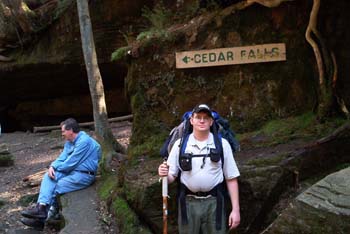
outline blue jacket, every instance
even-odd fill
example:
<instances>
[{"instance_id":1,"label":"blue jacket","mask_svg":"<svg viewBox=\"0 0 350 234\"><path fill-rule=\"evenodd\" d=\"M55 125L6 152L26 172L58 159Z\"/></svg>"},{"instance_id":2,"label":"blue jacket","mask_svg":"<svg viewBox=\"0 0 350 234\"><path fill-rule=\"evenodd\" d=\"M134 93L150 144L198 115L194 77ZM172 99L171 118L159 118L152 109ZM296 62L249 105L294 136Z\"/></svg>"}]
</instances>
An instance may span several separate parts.
<instances>
[{"instance_id":1,"label":"blue jacket","mask_svg":"<svg viewBox=\"0 0 350 234\"><path fill-rule=\"evenodd\" d=\"M60 172L67 173L76 170L96 172L98 167L98 163L101 157L101 148L99 144L91 137L86 133L84 131L80 131L76 137L73 142L67 141L65 143L64 148L62 152L59 156L51 165L55 170Z\"/></svg>"}]
</instances>

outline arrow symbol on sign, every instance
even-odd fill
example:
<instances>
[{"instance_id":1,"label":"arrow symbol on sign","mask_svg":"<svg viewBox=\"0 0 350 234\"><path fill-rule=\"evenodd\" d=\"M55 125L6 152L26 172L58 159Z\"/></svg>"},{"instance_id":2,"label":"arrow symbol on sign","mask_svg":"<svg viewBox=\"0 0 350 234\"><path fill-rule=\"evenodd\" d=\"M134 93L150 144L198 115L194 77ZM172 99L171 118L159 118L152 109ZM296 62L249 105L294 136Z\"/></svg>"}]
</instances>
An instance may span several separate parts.
<instances>
[{"instance_id":1,"label":"arrow symbol on sign","mask_svg":"<svg viewBox=\"0 0 350 234\"><path fill-rule=\"evenodd\" d=\"M190 57L186 56L182 59L186 64L190 61Z\"/></svg>"}]
</instances>

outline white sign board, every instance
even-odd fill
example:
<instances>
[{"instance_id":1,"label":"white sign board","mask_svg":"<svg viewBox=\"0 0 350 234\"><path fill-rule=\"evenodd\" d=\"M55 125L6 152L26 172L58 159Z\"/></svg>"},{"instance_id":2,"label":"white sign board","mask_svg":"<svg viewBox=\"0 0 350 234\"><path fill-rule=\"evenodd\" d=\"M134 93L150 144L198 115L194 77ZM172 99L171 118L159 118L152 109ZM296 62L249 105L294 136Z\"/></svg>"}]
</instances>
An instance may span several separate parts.
<instances>
[{"instance_id":1,"label":"white sign board","mask_svg":"<svg viewBox=\"0 0 350 234\"><path fill-rule=\"evenodd\" d=\"M284 61L286 60L286 48L284 43L277 43L273 44L266 44L250 46L227 48L223 48L207 50L176 52L176 68L189 68L200 67L217 66L238 64L257 63L265 62Z\"/></svg>"}]
</instances>

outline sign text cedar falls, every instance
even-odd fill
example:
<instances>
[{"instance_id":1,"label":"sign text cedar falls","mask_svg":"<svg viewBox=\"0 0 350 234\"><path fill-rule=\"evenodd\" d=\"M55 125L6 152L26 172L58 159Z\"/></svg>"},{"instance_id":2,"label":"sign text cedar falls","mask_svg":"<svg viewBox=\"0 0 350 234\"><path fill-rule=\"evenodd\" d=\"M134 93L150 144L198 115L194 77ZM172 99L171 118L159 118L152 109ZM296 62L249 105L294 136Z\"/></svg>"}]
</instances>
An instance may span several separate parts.
<instances>
[{"instance_id":1,"label":"sign text cedar falls","mask_svg":"<svg viewBox=\"0 0 350 234\"><path fill-rule=\"evenodd\" d=\"M258 63L263 62L286 61L286 49L284 43L277 43L275 44L266 44L250 46L239 47L229 48L223 48L208 50L192 51L176 52L176 68L184 68L203 67L212 66L231 65L235 64Z\"/></svg>"}]
</instances>

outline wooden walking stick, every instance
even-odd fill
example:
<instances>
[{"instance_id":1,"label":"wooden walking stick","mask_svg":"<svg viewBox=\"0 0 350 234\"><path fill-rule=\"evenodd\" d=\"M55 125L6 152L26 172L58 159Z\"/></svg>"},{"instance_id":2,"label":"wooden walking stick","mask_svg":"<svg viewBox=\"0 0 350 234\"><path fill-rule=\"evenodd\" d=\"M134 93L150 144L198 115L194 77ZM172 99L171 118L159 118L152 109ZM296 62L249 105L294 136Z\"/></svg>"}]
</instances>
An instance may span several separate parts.
<instances>
[{"instance_id":1,"label":"wooden walking stick","mask_svg":"<svg viewBox=\"0 0 350 234\"><path fill-rule=\"evenodd\" d=\"M163 176L165 177L162 177L162 189L163 207L163 234L167 234L167 224L168 206L168 200L167 202L168 196L168 180L167 176ZM164 164L166 164L166 161L164 161Z\"/></svg>"}]
</instances>

